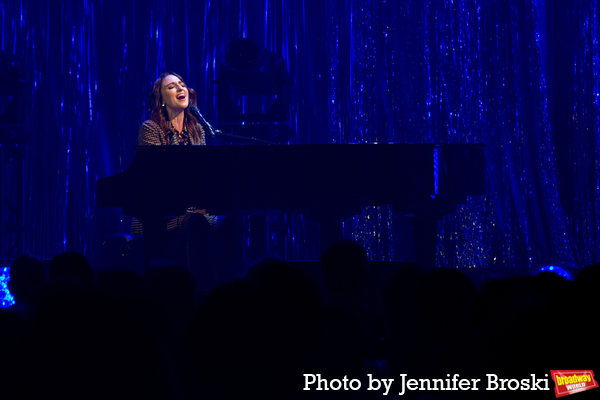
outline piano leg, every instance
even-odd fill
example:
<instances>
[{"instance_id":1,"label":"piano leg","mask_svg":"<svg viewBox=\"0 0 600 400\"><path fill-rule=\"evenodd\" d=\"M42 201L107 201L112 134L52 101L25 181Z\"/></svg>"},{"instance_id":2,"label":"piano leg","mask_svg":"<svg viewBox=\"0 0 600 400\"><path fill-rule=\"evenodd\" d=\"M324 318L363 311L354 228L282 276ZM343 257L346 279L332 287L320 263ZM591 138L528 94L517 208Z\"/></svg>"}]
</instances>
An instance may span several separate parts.
<instances>
[{"instance_id":1,"label":"piano leg","mask_svg":"<svg viewBox=\"0 0 600 400\"><path fill-rule=\"evenodd\" d=\"M438 196L428 204L422 206L417 210L413 210L413 228L415 244L415 252L416 262L425 268L430 270L435 268L437 255L437 231L438 223L443 216L456 211L456 206L441 196Z\"/></svg>"},{"instance_id":2,"label":"piano leg","mask_svg":"<svg viewBox=\"0 0 600 400\"><path fill-rule=\"evenodd\" d=\"M423 215L412 218L415 249L415 254L416 262L427 270L431 270L435 268L435 265L437 253L437 231L438 219L434 217L426 215Z\"/></svg>"}]
</instances>

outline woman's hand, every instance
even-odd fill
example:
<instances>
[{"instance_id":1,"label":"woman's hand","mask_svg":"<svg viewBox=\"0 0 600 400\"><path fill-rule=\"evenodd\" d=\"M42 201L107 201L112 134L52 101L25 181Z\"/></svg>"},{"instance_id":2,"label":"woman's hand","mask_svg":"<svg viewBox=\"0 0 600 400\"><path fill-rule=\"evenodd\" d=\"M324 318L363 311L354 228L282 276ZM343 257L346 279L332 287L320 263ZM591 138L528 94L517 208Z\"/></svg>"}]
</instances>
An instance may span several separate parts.
<instances>
[{"instance_id":1,"label":"woman's hand","mask_svg":"<svg viewBox=\"0 0 600 400\"><path fill-rule=\"evenodd\" d=\"M188 212L201 213L199 214L206 215L207 213L206 209L198 209L195 207L188 207Z\"/></svg>"}]
</instances>

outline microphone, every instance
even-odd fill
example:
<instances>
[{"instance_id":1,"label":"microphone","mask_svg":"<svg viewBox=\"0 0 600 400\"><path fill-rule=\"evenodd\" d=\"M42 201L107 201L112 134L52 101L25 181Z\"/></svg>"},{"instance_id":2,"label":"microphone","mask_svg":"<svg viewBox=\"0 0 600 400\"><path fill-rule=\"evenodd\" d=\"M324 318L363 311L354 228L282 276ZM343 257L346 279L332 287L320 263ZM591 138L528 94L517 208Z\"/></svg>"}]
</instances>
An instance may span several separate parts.
<instances>
[{"instance_id":1,"label":"microphone","mask_svg":"<svg viewBox=\"0 0 600 400\"><path fill-rule=\"evenodd\" d=\"M208 128L209 132L208 132L210 136L215 137L218 135L216 134L221 134L221 130L215 130L206 120L202 115L199 110L196 106L191 106L190 108L190 112L201 122Z\"/></svg>"}]
</instances>

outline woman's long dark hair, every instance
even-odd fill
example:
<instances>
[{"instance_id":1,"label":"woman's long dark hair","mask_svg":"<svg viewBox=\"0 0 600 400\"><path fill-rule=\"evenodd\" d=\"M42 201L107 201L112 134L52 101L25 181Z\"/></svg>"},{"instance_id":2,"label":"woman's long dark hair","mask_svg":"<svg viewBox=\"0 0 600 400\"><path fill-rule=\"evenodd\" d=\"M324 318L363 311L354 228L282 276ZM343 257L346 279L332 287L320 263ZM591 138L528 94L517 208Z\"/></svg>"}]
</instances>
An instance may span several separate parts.
<instances>
[{"instance_id":1,"label":"woman's long dark hair","mask_svg":"<svg viewBox=\"0 0 600 400\"><path fill-rule=\"evenodd\" d=\"M161 94L162 82L165 77L171 75L175 76L180 80L185 83L181 76L173 72L167 71L162 74L154 83L151 90L148 103L150 115L150 119L157 123L162 128L164 136L163 139L164 143L171 144L171 136L169 133L171 129L166 108L162 106L162 98ZM195 91L186 85L189 93L189 105L184 111L184 121L186 124L191 144L200 144L204 132L198 120L190 111L190 107L196 105L197 96Z\"/></svg>"}]
</instances>

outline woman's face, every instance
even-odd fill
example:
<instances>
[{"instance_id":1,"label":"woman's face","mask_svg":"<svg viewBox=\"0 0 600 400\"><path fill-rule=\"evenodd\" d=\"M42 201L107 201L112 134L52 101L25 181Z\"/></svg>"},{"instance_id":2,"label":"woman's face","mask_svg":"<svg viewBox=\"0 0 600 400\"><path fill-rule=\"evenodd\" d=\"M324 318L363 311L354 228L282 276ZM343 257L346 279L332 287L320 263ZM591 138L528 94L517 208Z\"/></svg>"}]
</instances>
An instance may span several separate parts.
<instances>
[{"instance_id":1,"label":"woman's face","mask_svg":"<svg viewBox=\"0 0 600 400\"><path fill-rule=\"evenodd\" d=\"M174 75L168 75L163 79L161 89L162 102L166 107L174 110L174 111L187 109L189 102L189 92L184 82Z\"/></svg>"}]
</instances>

